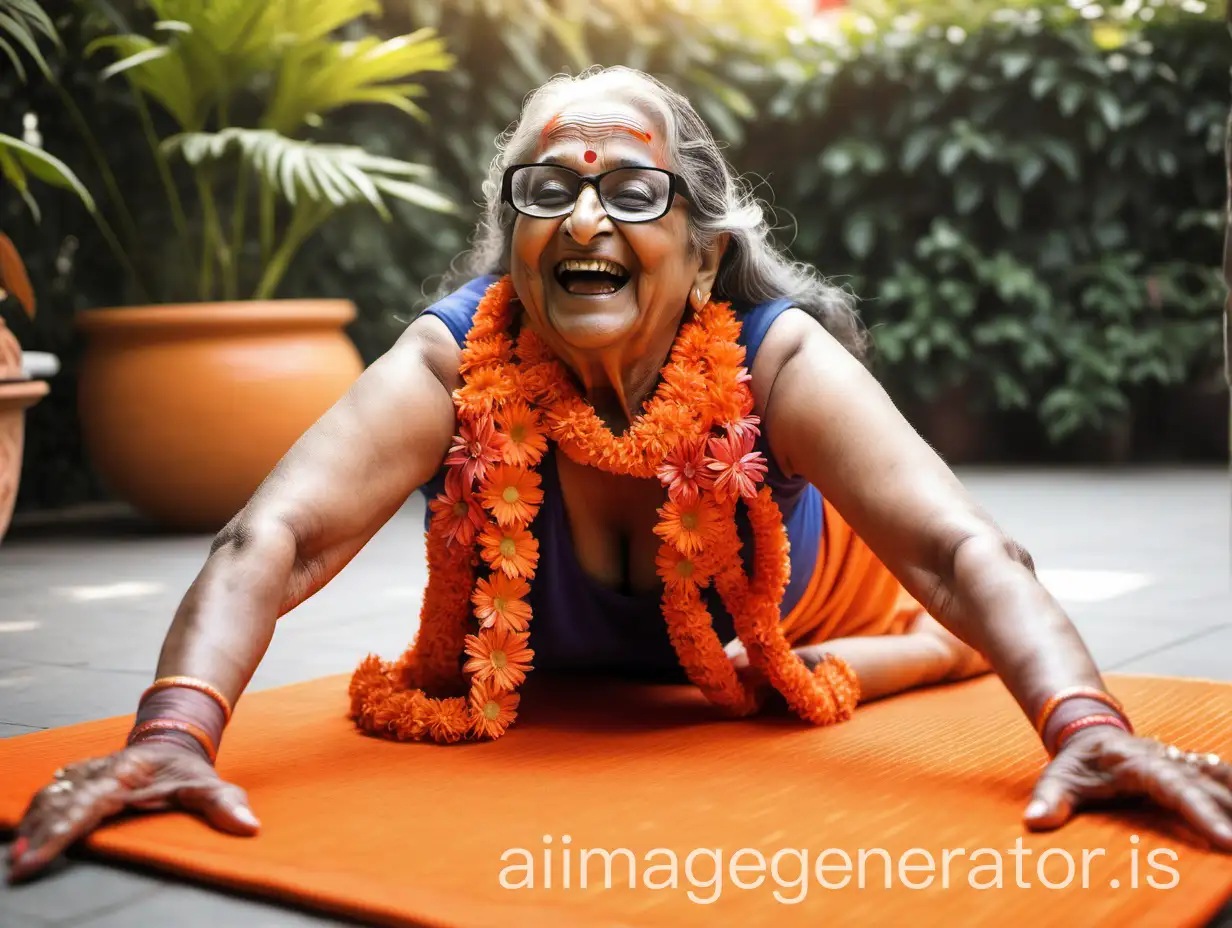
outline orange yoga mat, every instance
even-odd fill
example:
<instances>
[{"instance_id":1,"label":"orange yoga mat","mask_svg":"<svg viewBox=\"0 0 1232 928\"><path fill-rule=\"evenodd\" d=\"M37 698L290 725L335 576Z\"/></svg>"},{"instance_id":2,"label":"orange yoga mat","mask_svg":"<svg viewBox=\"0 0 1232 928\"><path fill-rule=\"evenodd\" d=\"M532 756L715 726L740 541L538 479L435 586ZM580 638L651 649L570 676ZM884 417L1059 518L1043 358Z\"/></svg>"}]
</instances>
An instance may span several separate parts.
<instances>
[{"instance_id":1,"label":"orange yoga mat","mask_svg":"<svg viewBox=\"0 0 1232 928\"><path fill-rule=\"evenodd\" d=\"M1144 812L1087 814L1059 832L1032 836L1019 821L1044 756L999 680L991 677L860 707L853 721L817 730L784 716L738 721L720 719L691 688L631 686L543 679L527 681L520 722L498 742L456 746L390 743L358 735L346 718L346 676L247 695L238 708L219 760L220 772L247 788L264 831L252 840L225 836L181 813L148 815L107 826L88 840L99 854L383 924L441 926L637 926L944 925L1184 926L1205 924L1232 892L1232 858L1204 850L1172 820ZM1198 681L1112 676L1108 684L1127 704L1141 730L1195 749L1232 753L1232 686ZM0 823L13 825L31 793L63 762L112 750L130 722L119 717L0 741Z\"/></svg>"}]
</instances>

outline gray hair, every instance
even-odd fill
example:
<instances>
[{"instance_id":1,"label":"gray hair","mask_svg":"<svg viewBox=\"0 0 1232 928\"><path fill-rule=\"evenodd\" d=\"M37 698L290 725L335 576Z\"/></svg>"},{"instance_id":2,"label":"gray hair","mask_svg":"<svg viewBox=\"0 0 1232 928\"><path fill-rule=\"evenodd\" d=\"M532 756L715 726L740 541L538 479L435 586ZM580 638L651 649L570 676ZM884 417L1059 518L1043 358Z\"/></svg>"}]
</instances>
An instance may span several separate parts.
<instances>
[{"instance_id":1,"label":"gray hair","mask_svg":"<svg viewBox=\"0 0 1232 928\"><path fill-rule=\"evenodd\" d=\"M650 75L628 67L593 67L575 77L565 74L556 75L526 97L520 118L496 140L497 151L483 185L484 209L472 239L472 247L447 278L445 290L476 276L508 273L515 213L501 202L502 178L507 166L532 159L541 131L550 118L573 99L597 93L626 101L658 117L666 136L669 162L687 186L690 196L688 214L692 246L697 253L709 247L721 233L728 233L729 241L714 285L714 299L731 301L737 309L785 297L817 319L855 357L866 360L868 339L855 311L852 295L828 283L811 265L793 260L774 245L766 208L754 195L750 186L732 171L710 129L685 97Z\"/></svg>"}]
</instances>

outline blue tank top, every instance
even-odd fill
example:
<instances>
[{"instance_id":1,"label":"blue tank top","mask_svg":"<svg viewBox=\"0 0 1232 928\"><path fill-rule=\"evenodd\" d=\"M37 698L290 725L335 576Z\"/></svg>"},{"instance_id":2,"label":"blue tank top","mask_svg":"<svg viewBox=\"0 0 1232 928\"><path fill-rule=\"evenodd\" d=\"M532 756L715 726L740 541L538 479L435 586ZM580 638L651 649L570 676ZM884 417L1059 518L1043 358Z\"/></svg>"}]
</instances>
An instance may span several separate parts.
<instances>
[{"instance_id":1,"label":"blue tank top","mask_svg":"<svg viewBox=\"0 0 1232 928\"><path fill-rule=\"evenodd\" d=\"M587 575L577 560L559 482L555 457L549 450L539 467L545 497L533 527L541 553L529 600L533 610L530 641L536 669L636 674L664 680L684 679L661 614L660 593L630 594L613 590ZM823 510L820 492L802 477L787 477L777 466L762 435L757 442L769 465L766 480L782 513L790 542L791 574L780 612L786 616L804 593L814 569L822 534ZM423 311L442 320L463 347L476 310L485 290L497 277L479 277ZM793 303L781 299L736 311L742 326L739 342L746 348L746 364L751 370L757 351L774 320ZM732 621L713 586L705 591L716 633L724 643L736 637ZM738 508L738 520L746 566L752 562L753 544L744 507ZM444 490L444 469L420 489L428 500ZM657 536L644 542L659 545Z\"/></svg>"}]
</instances>

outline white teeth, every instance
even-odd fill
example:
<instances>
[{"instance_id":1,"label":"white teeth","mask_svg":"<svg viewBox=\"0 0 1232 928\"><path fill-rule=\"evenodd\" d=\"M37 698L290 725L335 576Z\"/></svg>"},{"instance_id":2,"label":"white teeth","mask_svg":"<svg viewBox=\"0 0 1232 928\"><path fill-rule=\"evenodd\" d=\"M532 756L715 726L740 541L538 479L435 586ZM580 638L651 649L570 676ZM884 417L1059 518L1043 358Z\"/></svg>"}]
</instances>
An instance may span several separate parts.
<instances>
[{"instance_id":1,"label":"white teeth","mask_svg":"<svg viewBox=\"0 0 1232 928\"><path fill-rule=\"evenodd\" d=\"M567 259L560 262L557 266L557 272L603 272L622 277L630 276L628 271L620 265L608 260L595 260Z\"/></svg>"}]
</instances>

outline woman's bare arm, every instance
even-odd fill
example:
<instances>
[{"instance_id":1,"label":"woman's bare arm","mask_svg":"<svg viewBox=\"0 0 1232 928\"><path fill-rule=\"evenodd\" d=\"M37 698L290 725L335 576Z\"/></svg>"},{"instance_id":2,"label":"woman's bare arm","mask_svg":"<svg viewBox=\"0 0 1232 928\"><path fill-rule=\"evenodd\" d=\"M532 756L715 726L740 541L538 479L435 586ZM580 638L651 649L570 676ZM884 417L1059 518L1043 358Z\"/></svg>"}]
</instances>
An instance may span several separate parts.
<instances>
[{"instance_id":1,"label":"woman's bare arm","mask_svg":"<svg viewBox=\"0 0 1232 928\"><path fill-rule=\"evenodd\" d=\"M444 324L431 316L412 323L397 344L360 377L352 389L297 442L241 511L217 536L205 565L181 603L165 641L158 667L158 676L189 675L212 683L234 705L265 653L279 617L326 584L357 553L415 489L431 478L445 456L455 423L451 393L457 385L460 352ZM162 731L106 756L67 765L30 801L10 851L9 881L24 880L40 872L68 846L134 802L147 809L177 806L197 812L223 832L251 835L260 827L242 787L220 779L204 747L188 734ZM210 697L184 689L172 695L179 712L222 723L223 713Z\"/></svg>"},{"instance_id":2,"label":"woman's bare arm","mask_svg":"<svg viewBox=\"0 0 1232 928\"><path fill-rule=\"evenodd\" d=\"M811 318L796 309L782 315L772 327L752 371L774 456L787 473L801 473L820 488L874 552L940 624L985 656L1029 718L1035 720L1050 697L1074 685L1104 688L1098 668L1064 610L1037 579L1031 557L978 506L940 458L910 427L872 376ZM1102 723L1074 732L1056 749L1056 727L1107 711L1101 701L1074 698L1053 713L1043 737L1046 748L1057 751L1037 781L1023 820L1033 829L1058 828L1083 806L1114 797L1145 799L1184 818L1212 846L1232 852L1232 765L1175 750Z\"/></svg>"},{"instance_id":3,"label":"woman's bare arm","mask_svg":"<svg viewBox=\"0 0 1232 928\"><path fill-rule=\"evenodd\" d=\"M956 636L985 655L1024 710L1032 719L1051 695L1074 684L1103 687L1098 669L1064 610L1036 578L1031 557L979 507L944 462L910 426L875 379L815 321L799 310L791 310L776 320L758 354L752 374L773 455L785 472L805 475L834 504L861 538L925 608Z\"/></svg>"},{"instance_id":4,"label":"woman's bare arm","mask_svg":"<svg viewBox=\"0 0 1232 928\"><path fill-rule=\"evenodd\" d=\"M392 349L370 366L341 400L301 437L244 507L216 537L206 563L184 597L168 633L158 664L158 676L185 674L211 681L234 703L247 684L268 647L278 618L320 589L342 569L417 488L433 476L446 453L455 423L450 393L457 386L459 349L445 326L436 317L421 317L410 326Z\"/></svg>"}]
</instances>

